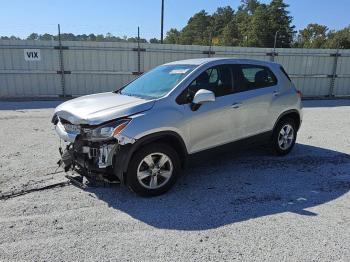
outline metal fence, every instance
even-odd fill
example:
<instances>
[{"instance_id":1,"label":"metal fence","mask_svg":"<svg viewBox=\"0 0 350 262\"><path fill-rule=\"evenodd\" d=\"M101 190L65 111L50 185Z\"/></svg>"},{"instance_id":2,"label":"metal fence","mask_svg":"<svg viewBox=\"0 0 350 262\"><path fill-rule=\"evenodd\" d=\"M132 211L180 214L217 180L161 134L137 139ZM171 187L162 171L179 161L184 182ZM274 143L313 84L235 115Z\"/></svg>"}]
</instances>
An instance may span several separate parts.
<instances>
[{"instance_id":1,"label":"metal fence","mask_svg":"<svg viewBox=\"0 0 350 262\"><path fill-rule=\"evenodd\" d=\"M180 45L140 44L134 43L65 41L61 43L57 41L5 40L0 40L0 98L48 97L75 96L114 90L135 78L139 74L166 62L184 59L203 57L227 57L248 58L275 61L283 65L296 85L303 93L304 97L331 97L350 96L350 50L312 49L276 49L276 52L269 48L223 47L219 47Z\"/></svg>"}]
</instances>

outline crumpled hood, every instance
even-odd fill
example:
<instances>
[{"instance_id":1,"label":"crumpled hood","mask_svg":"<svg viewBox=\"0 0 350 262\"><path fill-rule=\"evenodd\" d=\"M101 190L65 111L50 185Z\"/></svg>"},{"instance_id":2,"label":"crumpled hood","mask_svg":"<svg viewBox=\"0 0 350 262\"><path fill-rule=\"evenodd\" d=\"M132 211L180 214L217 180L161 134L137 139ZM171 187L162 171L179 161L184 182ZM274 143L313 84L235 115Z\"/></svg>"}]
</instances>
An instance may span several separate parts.
<instances>
[{"instance_id":1,"label":"crumpled hood","mask_svg":"<svg viewBox=\"0 0 350 262\"><path fill-rule=\"evenodd\" d=\"M122 95L111 92L97 94L84 96L64 102L55 109L55 114L67 120L73 124L82 124L97 125L110 120L127 116L149 110L153 107L155 100L147 100L135 97Z\"/></svg>"}]
</instances>

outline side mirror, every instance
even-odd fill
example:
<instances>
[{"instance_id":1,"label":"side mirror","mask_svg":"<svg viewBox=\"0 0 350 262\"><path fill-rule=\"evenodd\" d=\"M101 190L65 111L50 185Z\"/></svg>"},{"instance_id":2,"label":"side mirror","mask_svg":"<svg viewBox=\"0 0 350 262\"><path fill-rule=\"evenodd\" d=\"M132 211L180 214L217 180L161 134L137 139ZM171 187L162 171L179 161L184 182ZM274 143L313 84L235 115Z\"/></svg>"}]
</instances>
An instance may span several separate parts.
<instances>
[{"instance_id":1,"label":"side mirror","mask_svg":"<svg viewBox=\"0 0 350 262\"><path fill-rule=\"evenodd\" d=\"M215 96L213 92L205 89L201 89L196 92L192 101L193 104L197 104L200 105L206 102L214 102L215 100Z\"/></svg>"},{"instance_id":2,"label":"side mirror","mask_svg":"<svg viewBox=\"0 0 350 262\"><path fill-rule=\"evenodd\" d=\"M191 110L194 111L198 110L203 103L210 102L214 102L215 100L215 96L213 92L205 89L201 89L197 91L194 96L191 105Z\"/></svg>"}]
</instances>

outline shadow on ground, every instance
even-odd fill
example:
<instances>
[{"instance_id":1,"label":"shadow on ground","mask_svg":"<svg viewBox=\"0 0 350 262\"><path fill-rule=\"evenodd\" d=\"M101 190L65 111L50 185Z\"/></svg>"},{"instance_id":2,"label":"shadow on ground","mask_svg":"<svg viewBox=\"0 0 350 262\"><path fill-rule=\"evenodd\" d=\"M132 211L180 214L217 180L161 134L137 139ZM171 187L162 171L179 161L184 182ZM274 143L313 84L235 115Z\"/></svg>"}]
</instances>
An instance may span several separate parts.
<instances>
[{"instance_id":1,"label":"shadow on ground","mask_svg":"<svg viewBox=\"0 0 350 262\"><path fill-rule=\"evenodd\" d=\"M58 100L56 101L0 101L0 110L17 110L36 109L46 109L55 108L60 104L64 102L65 101Z\"/></svg>"},{"instance_id":2,"label":"shadow on ground","mask_svg":"<svg viewBox=\"0 0 350 262\"><path fill-rule=\"evenodd\" d=\"M303 101L303 105L305 108L309 108L326 107L339 107L350 106L350 99L329 99L325 100L305 100Z\"/></svg>"},{"instance_id":3,"label":"shadow on ground","mask_svg":"<svg viewBox=\"0 0 350 262\"><path fill-rule=\"evenodd\" d=\"M147 199L138 197L128 191L126 187L89 189L98 198L106 202L110 207L126 213L135 218L156 228L182 230L201 230L212 229L237 222L285 212L292 212L304 216L317 216L318 214L307 209L336 199L350 190L350 155L321 148L301 144L297 144L290 156L282 157L270 156L268 151L261 148L248 151L242 155L227 153L211 159L206 159L187 170L175 188L163 196Z\"/></svg>"}]
</instances>

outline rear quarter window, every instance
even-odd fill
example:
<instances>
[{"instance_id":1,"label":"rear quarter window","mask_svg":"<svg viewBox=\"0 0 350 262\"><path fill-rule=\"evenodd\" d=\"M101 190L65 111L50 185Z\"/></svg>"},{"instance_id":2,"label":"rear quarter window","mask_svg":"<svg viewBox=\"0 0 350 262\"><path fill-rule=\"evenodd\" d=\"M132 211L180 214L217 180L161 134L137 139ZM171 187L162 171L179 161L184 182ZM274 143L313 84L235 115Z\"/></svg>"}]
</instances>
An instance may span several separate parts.
<instances>
[{"instance_id":1,"label":"rear quarter window","mask_svg":"<svg viewBox=\"0 0 350 262\"><path fill-rule=\"evenodd\" d=\"M282 72L287 78L291 83L291 80L289 76L283 67L281 65L280 69Z\"/></svg>"}]
</instances>

